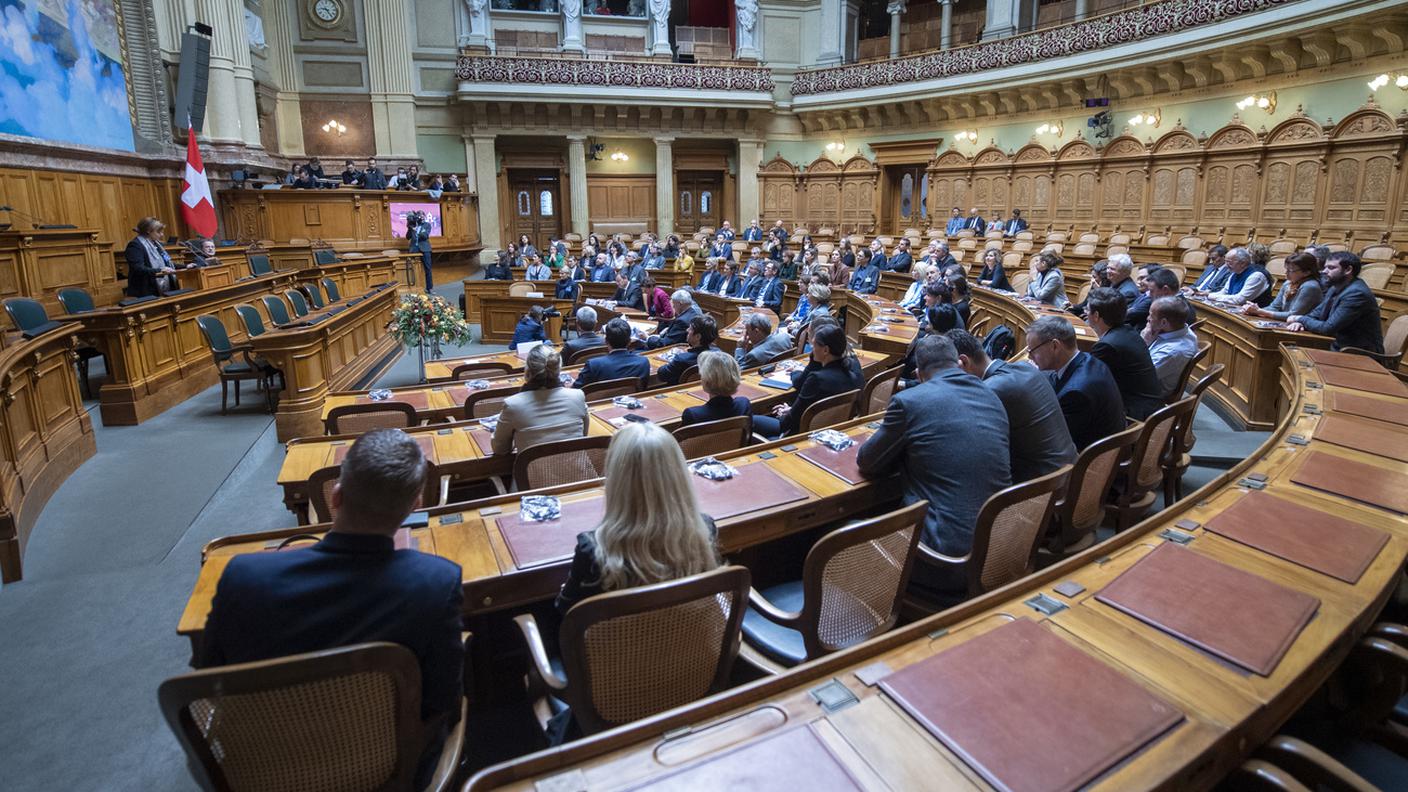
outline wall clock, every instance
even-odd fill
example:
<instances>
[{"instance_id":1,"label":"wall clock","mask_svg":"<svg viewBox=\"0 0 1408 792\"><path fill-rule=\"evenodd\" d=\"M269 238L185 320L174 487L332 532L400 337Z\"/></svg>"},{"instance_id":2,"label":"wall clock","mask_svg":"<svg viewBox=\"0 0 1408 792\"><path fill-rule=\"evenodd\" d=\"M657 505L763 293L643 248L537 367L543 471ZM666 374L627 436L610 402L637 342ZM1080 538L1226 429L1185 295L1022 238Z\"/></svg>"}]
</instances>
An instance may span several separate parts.
<instances>
[{"instance_id":1,"label":"wall clock","mask_svg":"<svg viewBox=\"0 0 1408 792\"><path fill-rule=\"evenodd\" d=\"M345 0L304 0L299 4L303 11L300 15L301 40L326 40L357 41L354 13Z\"/></svg>"}]
</instances>

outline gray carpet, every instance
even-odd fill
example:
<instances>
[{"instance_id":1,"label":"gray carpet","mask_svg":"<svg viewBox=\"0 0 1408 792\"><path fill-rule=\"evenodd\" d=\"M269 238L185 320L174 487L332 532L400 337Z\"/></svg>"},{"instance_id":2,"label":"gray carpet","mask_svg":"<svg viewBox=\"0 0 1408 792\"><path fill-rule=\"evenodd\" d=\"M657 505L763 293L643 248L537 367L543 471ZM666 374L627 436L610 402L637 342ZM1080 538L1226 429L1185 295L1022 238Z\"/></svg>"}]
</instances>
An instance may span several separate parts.
<instances>
[{"instance_id":1,"label":"gray carpet","mask_svg":"<svg viewBox=\"0 0 1408 792\"><path fill-rule=\"evenodd\" d=\"M181 751L160 716L155 692L162 679L186 671L190 647L174 630L196 577L201 546L219 536L294 525L275 480L284 454L260 399L251 399L237 414L219 416L220 393L217 385L138 427L104 427L93 410L98 452L63 485L40 516L25 556L25 580L0 588L0 764L0 787L17 792L60 790L181 790L193 788ZM1263 436L1234 435L1209 410L1199 416L1199 450L1222 443L1259 443ZM379 383L387 386L414 383L417 377L415 358L404 355ZM1188 482L1195 487L1217 475L1216 470L1193 468ZM462 288L454 282L436 290L454 303ZM477 344L445 354L476 354L489 349Z\"/></svg>"}]
</instances>

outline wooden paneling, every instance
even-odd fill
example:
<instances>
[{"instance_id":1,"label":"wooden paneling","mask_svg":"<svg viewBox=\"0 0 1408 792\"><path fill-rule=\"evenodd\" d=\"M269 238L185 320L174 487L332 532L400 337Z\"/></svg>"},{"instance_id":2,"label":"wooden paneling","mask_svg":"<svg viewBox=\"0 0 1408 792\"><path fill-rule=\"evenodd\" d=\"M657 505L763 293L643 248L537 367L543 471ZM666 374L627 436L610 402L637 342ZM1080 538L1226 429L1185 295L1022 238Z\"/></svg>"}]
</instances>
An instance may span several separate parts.
<instances>
[{"instance_id":1,"label":"wooden paneling","mask_svg":"<svg viewBox=\"0 0 1408 792\"><path fill-rule=\"evenodd\" d=\"M107 254L95 228L0 231L0 300L15 297L30 297L41 301L51 314L62 313L57 297L58 290L73 287L83 288L93 295L98 305L114 303L120 296L122 286L117 280L111 256Z\"/></svg>"},{"instance_id":2,"label":"wooden paneling","mask_svg":"<svg viewBox=\"0 0 1408 792\"><path fill-rule=\"evenodd\" d=\"M589 215L594 231L599 227L606 230L613 226L623 226L633 224L643 224L643 230L656 229L656 180L654 176L597 176L588 176L587 184Z\"/></svg>"},{"instance_id":3,"label":"wooden paneling","mask_svg":"<svg viewBox=\"0 0 1408 792\"><path fill-rule=\"evenodd\" d=\"M800 170L779 156L763 165L759 172L760 214L770 222L780 218L791 227L795 222L812 228L833 227L839 233L875 233L877 218L877 194L880 172L874 163L859 155L839 164L822 156Z\"/></svg>"},{"instance_id":4,"label":"wooden paneling","mask_svg":"<svg viewBox=\"0 0 1408 792\"><path fill-rule=\"evenodd\" d=\"M327 242L340 250L375 251L390 248L405 249L406 241L392 236L389 205L393 202L435 202L425 193L345 189L331 190L234 190L220 191L218 201L226 235L243 240L271 240L280 244L296 238ZM477 203L472 197L462 193L445 193L440 201L443 236L431 238L435 252L477 249L479 245Z\"/></svg>"},{"instance_id":5,"label":"wooden paneling","mask_svg":"<svg viewBox=\"0 0 1408 792\"><path fill-rule=\"evenodd\" d=\"M140 219L149 215L161 218L168 226L168 234L183 236L187 234L177 209L181 184L179 179L129 177L34 169L0 168L0 203L15 207L15 213L0 213L0 222L11 222L14 229L29 229L33 225L24 215L33 216L41 223L74 225L83 228L97 228L99 241L108 246L115 246L118 254L135 233L133 229Z\"/></svg>"}]
</instances>

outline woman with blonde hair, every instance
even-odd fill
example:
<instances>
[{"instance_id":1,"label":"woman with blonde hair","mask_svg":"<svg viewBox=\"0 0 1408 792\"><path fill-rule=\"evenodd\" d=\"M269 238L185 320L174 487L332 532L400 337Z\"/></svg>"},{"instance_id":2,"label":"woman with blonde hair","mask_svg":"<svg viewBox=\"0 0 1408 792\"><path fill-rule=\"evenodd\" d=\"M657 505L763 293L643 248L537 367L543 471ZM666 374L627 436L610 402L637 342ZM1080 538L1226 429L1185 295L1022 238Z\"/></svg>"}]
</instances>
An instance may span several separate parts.
<instances>
[{"instance_id":1,"label":"woman with blonde hair","mask_svg":"<svg viewBox=\"0 0 1408 792\"><path fill-rule=\"evenodd\" d=\"M744 397L736 396L741 380L739 365L735 358L719 350L709 350L700 354L697 361L702 389L709 397L705 404L684 409L681 415L681 424L685 426L692 424L725 419L752 414L750 401Z\"/></svg>"},{"instance_id":2,"label":"woman with blonde hair","mask_svg":"<svg viewBox=\"0 0 1408 792\"><path fill-rule=\"evenodd\" d=\"M713 520L700 512L683 454L671 434L653 423L629 423L612 439L607 455L604 483L605 495L604 515L595 530L580 532L568 578L556 600L556 608L562 615L578 602L593 595L678 579L713 570L722 563L714 542L716 530Z\"/></svg>"},{"instance_id":3,"label":"woman with blonde hair","mask_svg":"<svg viewBox=\"0 0 1408 792\"><path fill-rule=\"evenodd\" d=\"M525 362L525 378L521 391L505 400L493 434L492 447L495 454L506 453L540 443L578 438L587 434L588 415L584 393L580 390L563 386L561 379L561 359L558 350L546 344L539 344L530 351Z\"/></svg>"}]
</instances>

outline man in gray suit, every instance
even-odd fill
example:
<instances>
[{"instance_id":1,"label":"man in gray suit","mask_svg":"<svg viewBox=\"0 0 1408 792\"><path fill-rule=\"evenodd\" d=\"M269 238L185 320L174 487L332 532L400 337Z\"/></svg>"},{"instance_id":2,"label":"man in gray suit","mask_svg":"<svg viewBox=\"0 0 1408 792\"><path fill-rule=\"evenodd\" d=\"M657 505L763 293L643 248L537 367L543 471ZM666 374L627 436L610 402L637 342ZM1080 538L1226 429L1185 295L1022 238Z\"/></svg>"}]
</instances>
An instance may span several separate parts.
<instances>
[{"instance_id":1,"label":"man in gray suit","mask_svg":"<svg viewBox=\"0 0 1408 792\"><path fill-rule=\"evenodd\" d=\"M651 349L678 344L685 343L690 321L697 316L702 315L690 292L681 289L671 294L671 301L674 314L674 318L661 323L657 333L647 338L647 347Z\"/></svg>"},{"instance_id":2,"label":"man in gray suit","mask_svg":"<svg viewBox=\"0 0 1408 792\"><path fill-rule=\"evenodd\" d=\"M776 356L794 349L795 344L791 336L785 331L773 332L772 322L764 312L753 312L746 321L743 336L735 351L735 357L741 369L763 365Z\"/></svg>"},{"instance_id":3,"label":"man in gray suit","mask_svg":"<svg viewBox=\"0 0 1408 792\"><path fill-rule=\"evenodd\" d=\"M1043 476L1074 462L1077 453L1057 397L1048 377L1036 368L1026 364L989 359L978 339L960 328L946 332L956 349L960 368L978 378L998 396L1006 411L1009 424L1009 446L1012 482L1019 483Z\"/></svg>"},{"instance_id":4,"label":"man in gray suit","mask_svg":"<svg viewBox=\"0 0 1408 792\"><path fill-rule=\"evenodd\" d=\"M905 505L926 499L929 504L921 539L925 545L942 554L960 557L971 551L977 514L990 496L1010 485L1007 414L1000 399L979 380L958 367L958 356L952 341L940 333L921 338L914 349L920 385L897 392L891 399L880 428L860 448L857 459L860 472L869 479L900 472ZM964 594L967 582L949 569L918 562L914 568L912 585L947 599Z\"/></svg>"}]
</instances>

